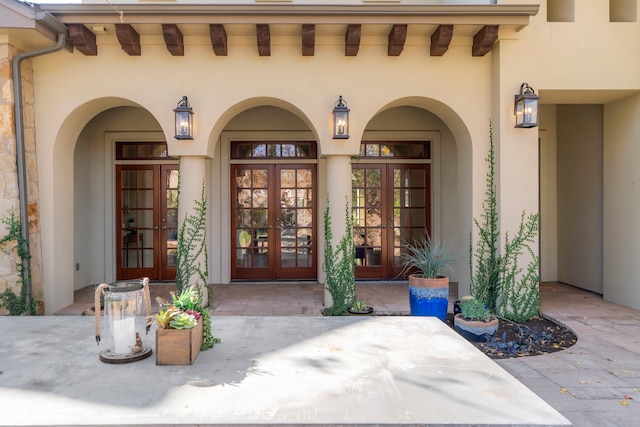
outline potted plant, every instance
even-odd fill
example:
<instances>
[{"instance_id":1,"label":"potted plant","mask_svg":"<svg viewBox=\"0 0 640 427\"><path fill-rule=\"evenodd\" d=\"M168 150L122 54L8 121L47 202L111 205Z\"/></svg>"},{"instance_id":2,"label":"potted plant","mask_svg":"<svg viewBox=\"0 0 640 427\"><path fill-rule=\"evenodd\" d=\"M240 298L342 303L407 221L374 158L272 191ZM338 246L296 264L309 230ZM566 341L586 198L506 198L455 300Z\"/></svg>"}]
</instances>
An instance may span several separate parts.
<instances>
[{"instance_id":1,"label":"potted plant","mask_svg":"<svg viewBox=\"0 0 640 427\"><path fill-rule=\"evenodd\" d=\"M160 305L159 312L151 316L154 322L158 327L156 331L156 365L188 365L194 362L203 344L204 332L204 327L210 327L210 325L204 325L205 321L202 304L198 290L193 287L188 287L178 295L172 291L171 295L172 299L171 303L159 297L156 299Z\"/></svg>"},{"instance_id":2,"label":"potted plant","mask_svg":"<svg viewBox=\"0 0 640 427\"><path fill-rule=\"evenodd\" d=\"M454 261L449 249L439 241L433 240L428 235L419 240L404 245L404 250L400 257L404 267L401 274L409 273L409 294L411 315L424 316L434 316L445 322L448 308L449 286L449 279L445 272L450 271Z\"/></svg>"},{"instance_id":3,"label":"potted plant","mask_svg":"<svg viewBox=\"0 0 640 427\"><path fill-rule=\"evenodd\" d=\"M374 313L374 308L365 303L364 301L356 298L348 309L349 315L370 315Z\"/></svg>"},{"instance_id":4,"label":"potted plant","mask_svg":"<svg viewBox=\"0 0 640 427\"><path fill-rule=\"evenodd\" d=\"M465 296L460 303L460 310L462 311L454 316L454 326L456 331L465 338L470 341L477 342L487 342L492 338L498 329L499 325L499 321L497 317L493 315L487 306L481 301L470 296Z\"/></svg>"}]
</instances>

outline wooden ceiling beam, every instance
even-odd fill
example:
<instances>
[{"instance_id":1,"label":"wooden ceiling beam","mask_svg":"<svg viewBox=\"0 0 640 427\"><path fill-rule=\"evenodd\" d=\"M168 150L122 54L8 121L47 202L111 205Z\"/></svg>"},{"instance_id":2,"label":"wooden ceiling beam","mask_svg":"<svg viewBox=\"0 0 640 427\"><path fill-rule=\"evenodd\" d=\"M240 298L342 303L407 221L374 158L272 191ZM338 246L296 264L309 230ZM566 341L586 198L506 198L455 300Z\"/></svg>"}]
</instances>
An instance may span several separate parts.
<instances>
[{"instance_id":1,"label":"wooden ceiling beam","mask_svg":"<svg viewBox=\"0 0 640 427\"><path fill-rule=\"evenodd\" d=\"M453 25L439 25L435 32L431 35L430 56L443 56L448 49L452 39L453 31Z\"/></svg>"},{"instance_id":2,"label":"wooden ceiling beam","mask_svg":"<svg viewBox=\"0 0 640 427\"><path fill-rule=\"evenodd\" d=\"M270 37L270 29L268 24L256 24L256 28L257 42L259 56L271 56Z\"/></svg>"},{"instance_id":3,"label":"wooden ceiling beam","mask_svg":"<svg viewBox=\"0 0 640 427\"><path fill-rule=\"evenodd\" d=\"M314 56L315 48L315 24L303 24L302 29L302 56Z\"/></svg>"},{"instance_id":4,"label":"wooden ceiling beam","mask_svg":"<svg viewBox=\"0 0 640 427\"><path fill-rule=\"evenodd\" d=\"M345 56L356 56L359 50L360 43L361 37L361 24L351 24L347 26L347 30L345 34Z\"/></svg>"},{"instance_id":5,"label":"wooden ceiling beam","mask_svg":"<svg viewBox=\"0 0 640 427\"><path fill-rule=\"evenodd\" d=\"M119 42L122 48L128 55L133 56L140 56L141 52L140 37L136 30L129 24L115 24L116 28L116 34Z\"/></svg>"},{"instance_id":6,"label":"wooden ceiling beam","mask_svg":"<svg viewBox=\"0 0 640 427\"><path fill-rule=\"evenodd\" d=\"M168 51L174 56L184 56L184 48L183 35L182 33L176 24L162 24L163 35Z\"/></svg>"},{"instance_id":7,"label":"wooden ceiling beam","mask_svg":"<svg viewBox=\"0 0 640 427\"><path fill-rule=\"evenodd\" d=\"M397 24L393 26L388 37L388 56L399 56L403 50L405 44L407 32L407 24Z\"/></svg>"},{"instance_id":8,"label":"wooden ceiling beam","mask_svg":"<svg viewBox=\"0 0 640 427\"><path fill-rule=\"evenodd\" d=\"M497 40L498 36L499 25L486 25L475 34L473 38L472 56L484 56L490 51Z\"/></svg>"},{"instance_id":9,"label":"wooden ceiling beam","mask_svg":"<svg viewBox=\"0 0 640 427\"><path fill-rule=\"evenodd\" d=\"M90 56L96 56L97 52L96 35L83 24L69 24L68 27L69 36L72 43L76 49L85 55Z\"/></svg>"},{"instance_id":10,"label":"wooden ceiling beam","mask_svg":"<svg viewBox=\"0 0 640 427\"><path fill-rule=\"evenodd\" d=\"M214 53L218 56L227 56L228 54L227 34L222 24L210 24L210 37Z\"/></svg>"}]
</instances>

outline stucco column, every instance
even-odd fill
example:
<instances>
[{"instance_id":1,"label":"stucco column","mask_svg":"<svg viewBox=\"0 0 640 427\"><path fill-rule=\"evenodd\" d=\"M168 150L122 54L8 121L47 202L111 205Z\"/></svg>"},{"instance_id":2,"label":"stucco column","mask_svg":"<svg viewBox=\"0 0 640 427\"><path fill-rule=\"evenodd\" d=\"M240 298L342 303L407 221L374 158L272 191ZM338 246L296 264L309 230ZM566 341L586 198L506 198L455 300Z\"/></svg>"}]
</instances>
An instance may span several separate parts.
<instances>
[{"instance_id":1,"label":"stucco column","mask_svg":"<svg viewBox=\"0 0 640 427\"><path fill-rule=\"evenodd\" d=\"M497 193L497 207L499 220L500 244L501 252L504 252L505 238L507 234L511 240L518 231L524 210L526 217L539 212L539 162L538 127L528 128L515 128L514 99L524 81L528 83L538 91L537 82L530 79L530 75L523 73L517 45L512 38L500 41L499 48L493 50L493 60L494 71L493 80L493 138L495 153L495 181ZM526 251L518 257L518 264L525 272L531 257ZM530 247L539 256L539 244L535 241Z\"/></svg>"},{"instance_id":2,"label":"stucco column","mask_svg":"<svg viewBox=\"0 0 640 427\"><path fill-rule=\"evenodd\" d=\"M346 221L345 214L347 201L351 207L351 157L348 155L331 155L326 157L326 186L330 217L331 217L333 238L331 244L335 247L339 242L346 230ZM324 300L325 308L332 305L331 297L325 287Z\"/></svg>"},{"instance_id":3,"label":"stucco column","mask_svg":"<svg viewBox=\"0 0 640 427\"><path fill-rule=\"evenodd\" d=\"M178 224L179 230L181 230L186 216L191 216L196 215L196 203L201 201L203 190L208 214L210 207L210 202L207 198L208 193L206 182L206 158L203 156L182 156L180 159L180 187L178 217ZM202 251L194 260L195 265L199 265L202 272L206 273L205 281L208 282L208 272L205 271L207 264L206 251ZM199 283L202 288L208 283L202 283L197 275L192 275L189 284ZM201 288L204 306L208 303L208 295L207 290ZM202 244L206 247L207 241L207 236L205 231ZM200 244L196 244L196 250L200 248Z\"/></svg>"}]
</instances>

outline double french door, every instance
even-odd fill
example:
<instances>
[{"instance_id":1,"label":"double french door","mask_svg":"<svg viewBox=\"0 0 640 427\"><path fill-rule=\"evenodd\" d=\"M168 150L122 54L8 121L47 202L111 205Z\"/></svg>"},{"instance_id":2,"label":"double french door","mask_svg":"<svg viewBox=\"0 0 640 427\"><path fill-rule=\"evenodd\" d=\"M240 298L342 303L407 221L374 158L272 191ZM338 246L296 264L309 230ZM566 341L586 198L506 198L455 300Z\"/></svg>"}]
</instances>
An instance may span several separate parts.
<instances>
[{"instance_id":1,"label":"double french door","mask_svg":"<svg viewBox=\"0 0 640 427\"><path fill-rule=\"evenodd\" d=\"M117 230L116 244L117 280L148 277L152 280L174 280L176 275L176 260L178 223L177 219L178 199L178 165L118 165L116 169L116 220Z\"/></svg>"},{"instance_id":2,"label":"double french door","mask_svg":"<svg viewBox=\"0 0 640 427\"><path fill-rule=\"evenodd\" d=\"M232 246L232 279L253 280L311 279L317 278L316 254L316 211L315 206L316 168L315 164L239 164L231 165L232 186L231 190L232 200L231 242Z\"/></svg>"},{"instance_id":3,"label":"double french door","mask_svg":"<svg viewBox=\"0 0 640 427\"><path fill-rule=\"evenodd\" d=\"M414 240L418 240L430 232L431 217L430 194L430 164L354 164L352 168L352 192L356 277L361 278L392 279L398 277L402 271L401 254L403 245Z\"/></svg>"}]
</instances>

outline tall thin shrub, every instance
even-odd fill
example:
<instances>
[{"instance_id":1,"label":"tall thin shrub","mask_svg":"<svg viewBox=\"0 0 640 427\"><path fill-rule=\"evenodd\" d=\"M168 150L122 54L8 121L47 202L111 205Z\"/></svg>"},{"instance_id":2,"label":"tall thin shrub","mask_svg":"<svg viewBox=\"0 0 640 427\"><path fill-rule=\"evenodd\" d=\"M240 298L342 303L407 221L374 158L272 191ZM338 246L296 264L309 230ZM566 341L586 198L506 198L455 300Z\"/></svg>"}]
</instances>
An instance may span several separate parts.
<instances>
[{"instance_id":1,"label":"tall thin shrub","mask_svg":"<svg viewBox=\"0 0 640 427\"><path fill-rule=\"evenodd\" d=\"M474 251L472 235L470 236L469 253L469 263L471 275L471 293L477 300L482 301L491 312L503 318L519 322L539 316L540 312L539 279L539 257L532 247L535 243L539 230L539 213L527 214L523 211L518 231L512 240L506 232L502 255L499 251L499 223L495 179L495 158L492 127L490 122L490 143L489 152L486 158L488 164L487 185L480 222L474 218L474 223L478 230L478 240ZM521 266L522 256L529 256L526 273Z\"/></svg>"},{"instance_id":2,"label":"tall thin shrub","mask_svg":"<svg viewBox=\"0 0 640 427\"><path fill-rule=\"evenodd\" d=\"M327 199L327 206L324 213L324 259L323 268L326 274L325 287L330 294L332 299L332 305L324 309L324 314L330 316L336 316L347 315L349 307L352 305L355 298L355 269L354 260L353 223L350 210L351 211L348 201L346 201L345 214L345 232L335 248L332 244L333 236L331 218L329 210L329 202Z\"/></svg>"}]
</instances>

